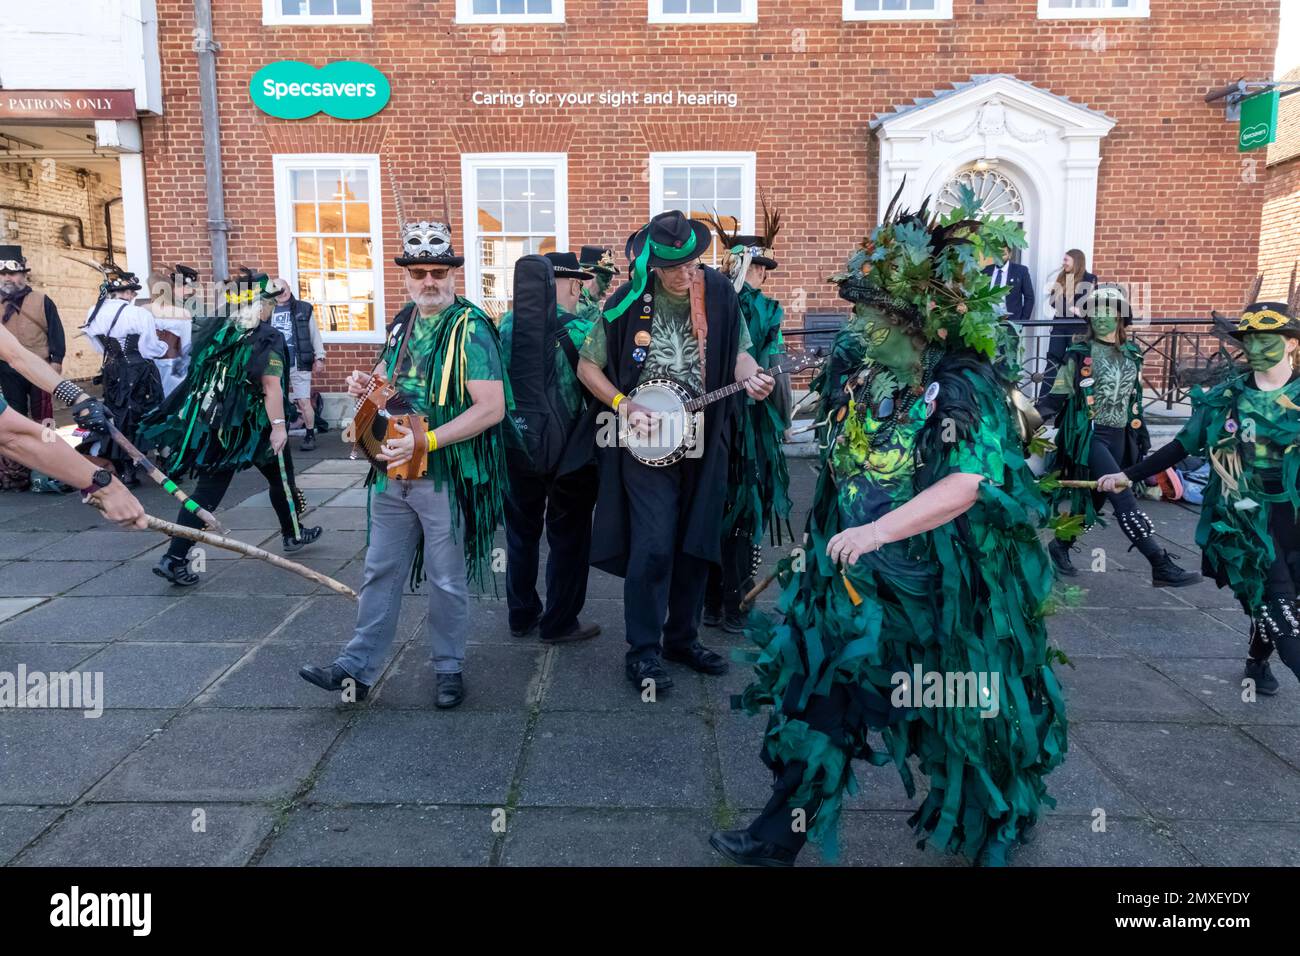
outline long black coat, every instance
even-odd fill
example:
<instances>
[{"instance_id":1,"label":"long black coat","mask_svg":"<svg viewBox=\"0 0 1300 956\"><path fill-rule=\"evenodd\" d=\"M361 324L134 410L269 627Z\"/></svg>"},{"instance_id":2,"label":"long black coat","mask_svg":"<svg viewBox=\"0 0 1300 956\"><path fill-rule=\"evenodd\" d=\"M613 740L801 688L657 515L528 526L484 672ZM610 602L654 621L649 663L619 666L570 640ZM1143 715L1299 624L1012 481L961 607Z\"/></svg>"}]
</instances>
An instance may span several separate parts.
<instances>
[{"instance_id":1,"label":"long black coat","mask_svg":"<svg viewBox=\"0 0 1300 956\"><path fill-rule=\"evenodd\" d=\"M704 560L719 564L721 533L727 481L729 420L737 403L726 399L706 407L702 457L690 458L672 466L684 470L681 496L684 518L678 533L680 550ZM596 448L600 474L600 485L594 518L591 557L591 565L620 577L625 575L631 543L622 468L630 453L613 446ZM705 279L705 305L708 322L705 387L707 392L733 382L739 343L740 306L732 284L714 268L701 266ZM630 393L639 380L642 366L633 360L635 330L646 327L638 322L644 304L638 302L606 328L607 355L604 372L621 392ZM594 444L598 413L610 411L601 405L590 409L587 430ZM630 291L630 283L624 283L610 297L604 308L616 306ZM653 278L645 302L653 313Z\"/></svg>"}]
</instances>

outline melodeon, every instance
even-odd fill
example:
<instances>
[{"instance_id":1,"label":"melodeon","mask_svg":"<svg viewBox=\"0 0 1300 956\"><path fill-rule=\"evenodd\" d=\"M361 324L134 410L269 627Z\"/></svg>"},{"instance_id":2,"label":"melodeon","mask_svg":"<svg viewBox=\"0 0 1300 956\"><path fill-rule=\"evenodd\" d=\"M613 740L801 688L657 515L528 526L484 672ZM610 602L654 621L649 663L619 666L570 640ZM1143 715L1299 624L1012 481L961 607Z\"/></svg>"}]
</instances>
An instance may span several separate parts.
<instances>
[{"instance_id":1,"label":"melodeon","mask_svg":"<svg viewBox=\"0 0 1300 956\"><path fill-rule=\"evenodd\" d=\"M415 413L393 384L387 381L382 374L376 373L372 377L366 391L358 400L353 419L355 441L349 459L356 460L362 454L377 469L386 473L389 478L401 480L419 479L426 474L428 465L428 423L426 418ZM412 458L404 464L392 466L378 457L386 441L401 438L395 427L399 424L413 431L416 443Z\"/></svg>"}]
</instances>

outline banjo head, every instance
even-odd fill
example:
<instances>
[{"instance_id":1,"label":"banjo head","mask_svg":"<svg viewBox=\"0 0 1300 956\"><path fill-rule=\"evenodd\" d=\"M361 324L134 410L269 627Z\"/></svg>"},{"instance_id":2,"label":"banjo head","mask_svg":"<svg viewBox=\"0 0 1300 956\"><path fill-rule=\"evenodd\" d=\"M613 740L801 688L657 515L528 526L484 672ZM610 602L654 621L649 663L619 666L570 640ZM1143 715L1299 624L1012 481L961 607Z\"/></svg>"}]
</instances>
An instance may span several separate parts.
<instances>
[{"instance_id":1,"label":"banjo head","mask_svg":"<svg viewBox=\"0 0 1300 956\"><path fill-rule=\"evenodd\" d=\"M642 383L627 396L630 400L655 414L655 425L647 436L642 436L628 428L623 436L623 446L636 458L643 463L656 466L670 465L689 455L699 456L696 447L696 436L702 414L685 412L685 403L695 397L686 389L674 381L663 379L656 379Z\"/></svg>"}]
</instances>

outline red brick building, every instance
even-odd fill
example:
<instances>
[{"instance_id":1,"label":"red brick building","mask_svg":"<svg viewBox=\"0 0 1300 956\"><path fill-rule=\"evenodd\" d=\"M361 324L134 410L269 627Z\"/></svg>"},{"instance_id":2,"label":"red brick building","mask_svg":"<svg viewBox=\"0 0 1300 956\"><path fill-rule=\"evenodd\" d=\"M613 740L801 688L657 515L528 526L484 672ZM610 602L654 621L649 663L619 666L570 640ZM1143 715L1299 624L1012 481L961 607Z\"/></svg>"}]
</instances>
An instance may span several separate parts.
<instances>
[{"instance_id":1,"label":"red brick building","mask_svg":"<svg viewBox=\"0 0 1300 956\"><path fill-rule=\"evenodd\" d=\"M1252 268L1270 177L1236 152L1236 126L1202 96L1230 80L1270 76L1278 27L1279 0L1248 4L1221 0L389 0L221 0L214 13L219 117L231 269L243 263L288 276L317 307L330 356L328 385L373 354L385 320L404 302L394 256L396 220L390 166L410 218L441 216L445 189L471 298L508 295L510 263L522 252L603 243L617 247L652 214L675 205L696 213L715 208L753 228L759 187L785 213L773 286L796 326L805 312L842 308L825 280L884 209L881 201L906 175L910 201L964 178L1025 223L1031 245L1025 256L1041 297L1066 248L1082 248L1097 275L1143 286L1151 316L1205 316L1211 308L1235 307ZM192 2L156 0L164 110L142 119L151 254L156 261L211 264ZM249 97L252 74L279 60L360 61L380 70L392 86L387 106L366 119L274 119ZM646 94L666 94L671 103L645 102Z\"/></svg>"},{"instance_id":2,"label":"red brick building","mask_svg":"<svg viewBox=\"0 0 1300 956\"><path fill-rule=\"evenodd\" d=\"M1265 283L1261 289L1261 296L1285 299L1291 271L1300 260L1300 92L1281 99L1279 103L1276 141L1267 148L1267 172L1261 216L1261 230L1258 268L1265 276ZM1300 83L1300 66L1281 77L1283 81Z\"/></svg>"}]
</instances>

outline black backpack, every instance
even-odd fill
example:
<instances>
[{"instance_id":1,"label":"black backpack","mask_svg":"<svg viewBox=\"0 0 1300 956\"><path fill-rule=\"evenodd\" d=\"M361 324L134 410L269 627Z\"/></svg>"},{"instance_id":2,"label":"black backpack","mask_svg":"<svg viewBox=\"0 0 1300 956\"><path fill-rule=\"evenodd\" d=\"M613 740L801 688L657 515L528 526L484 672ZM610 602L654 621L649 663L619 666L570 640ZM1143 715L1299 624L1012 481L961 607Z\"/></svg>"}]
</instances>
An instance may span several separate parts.
<instances>
[{"instance_id":1,"label":"black backpack","mask_svg":"<svg viewBox=\"0 0 1300 956\"><path fill-rule=\"evenodd\" d=\"M556 292L553 264L541 255L527 255L515 263L513 323L510 356L509 378L515 406L512 416L520 442L512 443L507 452L509 464L514 470L537 475L549 475L555 471L563 454L572 423L558 392L554 351L565 332L557 313Z\"/></svg>"}]
</instances>

